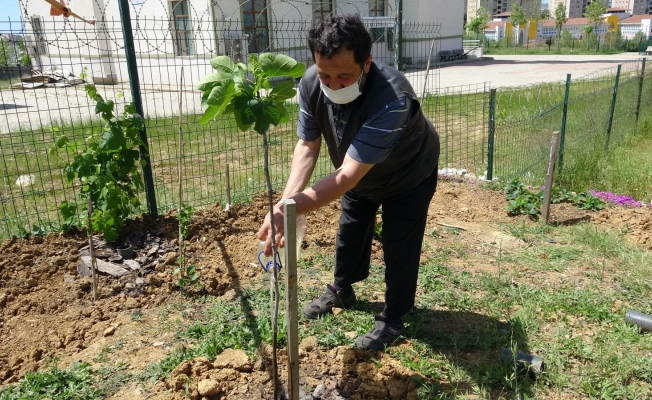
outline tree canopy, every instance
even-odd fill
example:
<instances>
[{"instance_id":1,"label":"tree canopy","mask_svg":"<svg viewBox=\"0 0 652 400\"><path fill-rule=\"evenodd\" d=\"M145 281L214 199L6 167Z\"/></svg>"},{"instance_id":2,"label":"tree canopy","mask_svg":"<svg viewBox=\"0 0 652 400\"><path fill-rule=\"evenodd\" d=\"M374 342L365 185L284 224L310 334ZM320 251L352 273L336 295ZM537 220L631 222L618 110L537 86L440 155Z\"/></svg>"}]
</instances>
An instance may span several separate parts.
<instances>
[{"instance_id":1,"label":"tree canopy","mask_svg":"<svg viewBox=\"0 0 652 400\"><path fill-rule=\"evenodd\" d=\"M488 23L491 19L491 15L489 13L484 7L481 7L477 10L476 17L469 21L466 26L466 31L476 33L477 36L486 29L488 25Z\"/></svg>"},{"instance_id":2,"label":"tree canopy","mask_svg":"<svg viewBox=\"0 0 652 400\"><path fill-rule=\"evenodd\" d=\"M584 15L586 17L590 20L592 24L596 27L603 21L602 15L607 11L607 7L603 1L599 0L594 0L591 4L587 5Z\"/></svg>"}]
</instances>

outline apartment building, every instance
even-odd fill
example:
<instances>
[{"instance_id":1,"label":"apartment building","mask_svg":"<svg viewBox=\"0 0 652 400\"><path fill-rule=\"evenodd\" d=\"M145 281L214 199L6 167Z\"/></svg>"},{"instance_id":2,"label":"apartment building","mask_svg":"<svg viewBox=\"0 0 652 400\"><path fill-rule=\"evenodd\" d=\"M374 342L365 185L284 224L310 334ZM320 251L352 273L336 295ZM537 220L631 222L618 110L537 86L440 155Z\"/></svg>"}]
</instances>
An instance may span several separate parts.
<instances>
[{"instance_id":1,"label":"apartment building","mask_svg":"<svg viewBox=\"0 0 652 400\"><path fill-rule=\"evenodd\" d=\"M549 0L549 9L552 16L555 16L555 11L559 3L563 3L566 8L566 18L579 18L583 17L587 5L591 3L591 0Z\"/></svg>"},{"instance_id":2,"label":"apartment building","mask_svg":"<svg viewBox=\"0 0 652 400\"><path fill-rule=\"evenodd\" d=\"M482 7L484 8L492 15L500 14L501 13L511 11L512 4L517 4L522 5L522 0L467 0L467 21L475 18L478 9Z\"/></svg>"},{"instance_id":3,"label":"apartment building","mask_svg":"<svg viewBox=\"0 0 652 400\"><path fill-rule=\"evenodd\" d=\"M625 9L633 15L648 14L652 12L652 0L612 0L611 5L612 8L621 8Z\"/></svg>"}]
</instances>

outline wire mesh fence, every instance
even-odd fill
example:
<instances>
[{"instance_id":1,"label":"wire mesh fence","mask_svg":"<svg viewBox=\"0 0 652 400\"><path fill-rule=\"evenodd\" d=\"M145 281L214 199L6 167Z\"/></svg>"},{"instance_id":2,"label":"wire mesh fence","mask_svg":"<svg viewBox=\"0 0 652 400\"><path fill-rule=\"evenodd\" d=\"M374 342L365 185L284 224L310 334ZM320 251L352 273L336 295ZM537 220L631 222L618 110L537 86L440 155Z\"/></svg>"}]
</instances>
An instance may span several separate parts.
<instances>
[{"instance_id":1,"label":"wire mesh fence","mask_svg":"<svg viewBox=\"0 0 652 400\"><path fill-rule=\"evenodd\" d=\"M62 200L77 201L77 188L65 182L61 166L70 161L71 153L49 154L57 136L64 135L79 143L103 127L83 87L87 82L96 84L102 97L113 100L119 110L133 100L120 22L103 20L95 26L39 18L21 23L0 21L0 31L16 30L16 37L0 43L5 52L0 94L0 143L2 178L0 185L0 237L59 227L60 219L57 207ZM235 61L246 63L250 55L265 51L287 54L310 66L313 62L306 44L307 21L278 22L262 36L256 30L248 31L243 21L210 19L204 13L190 36L169 27L176 21L139 15L134 25L134 47L146 129L158 212L165 212L178 206L178 163L183 163L184 203L196 206L227 202L226 165L229 171L231 203L244 201L265 190L261 137L251 132L240 132L233 120L222 116L208 126L198 123L201 114L200 93L194 87L201 77L211 72L210 58L226 53ZM394 18L364 20L374 40L373 53L375 59L401 68L421 100L424 111L437 127L441 138L440 169L464 169L479 177L486 175L491 158L493 177L508 179L518 177L537 183L544 176L552 132L561 129L566 91L566 81L498 90L493 109L495 131L490 132L491 101L489 83L451 87L440 87L438 53L441 47L438 24L404 24L402 54L397 64ZM652 111L650 66L641 82L641 61L621 64L615 104L616 67L571 81L566 122L566 171L573 171L573 163L585 157L586 143L605 146L608 126L612 126L609 139L613 145L636 127L637 99L641 97L640 116ZM296 118L270 130L270 172L274 189L281 190L289 172L289 166L296 139ZM324 148L313 175L313 182L333 171ZM291 100L287 110L296 117L297 105ZM184 135L181 154L178 147L180 127ZM22 41L23 29L34 34ZM494 140L492 148L488 145L491 132Z\"/></svg>"},{"instance_id":2,"label":"wire mesh fence","mask_svg":"<svg viewBox=\"0 0 652 400\"><path fill-rule=\"evenodd\" d=\"M200 21L206 29L194 29L191 37L180 35L177 29L169 29L174 20L149 18L139 15L134 21L134 47L154 184L158 212L165 212L178 205L178 164L183 163L184 202L194 206L227 202L225 166L229 165L231 202L244 201L265 189L263 165L262 138L253 132L240 132L234 120L223 117L208 125L200 124L201 94L194 88L201 77L211 72L210 58L224 53L237 62L247 63L250 55L265 52L288 54L309 66L313 63L307 47L307 21L277 21L263 37L255 30L248 32L243 21L207 19ZM22 41L23 47L15 54L30 58L33 64L4 81L0 97L3 108L0 121L3 179L1 186L0 237L28 232L34 228L57 229L61 221L57 207L61 201L76 201L77 188L68 184L62 173L62 167L72 156L66 153L49 154L57 136L66 135L72 141L79 142L102 129L102 123L84 89L85 83L94 83L103 97L114 101L118 111L133 101L120 21L101 20L94 26L40 17L18 25L14 22L0 22L0 31L38 32ZM439 80L437 62L439 24L414 24L402 28L407 41L402 54L408 77L423 97L437 92ZM272 128L270 132L270 172L274 188L279 190L287 177L292 152L296 141L296 117L289 122ZM372 34L374 59L394 65L393 18L364 20ZM313 175L313 180L319 179L333 170L324 150ZM180 126L184 137L181 156L177 153ZM289 113L296 116L296 100L290 100ZM4 65L15 64L16 56Z\"/></svg>"}]
</instances>

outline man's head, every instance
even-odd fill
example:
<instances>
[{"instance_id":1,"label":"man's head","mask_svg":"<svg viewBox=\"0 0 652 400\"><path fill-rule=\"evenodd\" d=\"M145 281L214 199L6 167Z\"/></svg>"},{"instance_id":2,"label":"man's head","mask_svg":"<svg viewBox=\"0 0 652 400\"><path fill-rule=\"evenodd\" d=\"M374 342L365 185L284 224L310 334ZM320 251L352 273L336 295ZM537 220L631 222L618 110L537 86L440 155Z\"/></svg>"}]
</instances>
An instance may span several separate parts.
<instances>
[{"instance_id":1,"label":"man's head","mask_svg":"<svg viewBox=\"0 0 652 400\"><path fill-rule=\"evenodd\" d=\"M336 16L317 21L310 29L308 35L309 47L314 58L317 54L322 57L330 58L334 55L343 50L348 50L353 52L355 62L363 66L367 61L371 53L372 42L370 36L359 15L345 15L343 16Z\"/></svg>"}]
</instances>

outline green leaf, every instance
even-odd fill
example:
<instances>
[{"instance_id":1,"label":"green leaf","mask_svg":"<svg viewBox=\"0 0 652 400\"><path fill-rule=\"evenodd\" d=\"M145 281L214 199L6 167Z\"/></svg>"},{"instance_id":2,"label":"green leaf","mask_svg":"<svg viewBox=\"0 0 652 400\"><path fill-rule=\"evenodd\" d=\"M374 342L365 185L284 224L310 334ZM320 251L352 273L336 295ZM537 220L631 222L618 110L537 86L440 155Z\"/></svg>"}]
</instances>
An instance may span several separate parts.
<instances>
[{"instance_id":1,"label":"green leaf","mask_svg":"<svg viewBox=\"0 0 652 400\"><path fill-rule=\"evenodd\" d=\"M202 124L206 124L221 114L222 108L217 106L208 106L204 112L201 119L198 121Z\"/></svg>"},{"instance_id":2,"label":"green leaf","mask_svg":"<svg viewBox=\"0 0 652 400\"><path fill-rule=\"evenodd\" d=\"M263 71L260 65L258 58L255 54L251 54L249 60L247 67L249 72L251 72L255 77L256 81L260 80L258 79L263 79L264 77Z\"/></svg>"},{"instance_id":3,"label":"green leaf","mask_svg":"<svg viewBox=\"0 0 652 400\"><path fill-rule=\"evenodd\" d=\"M99 144L100 148L104 150L118 150L123 147L126 147L126 141L121 128L116 125L112 125L109 131L105 131L101 134Z\"/></svg>"},{"instance_id":4,"label":"green leaf","mask_svg":"<svg viewBox=\"0 0 652 400\"><path fill-rule=\"evenodd\" d=\"M109 101L99 101L96 103L95 112L96 114L100 114L103 119L107 121L113 118L113 114L114 104L112 100L107 100Z\"/></svg>"},{"instance_id":5,"label":"green leaf","mask_svg":"<svg viewBox=\"0 0 652 400\"><path fill-rule=\"evenodd\" d=\"M235 73L236 65L232 61L229 56L222 55L224 56L219 56L214 58L209 61L213 69L231 74Z\"/></svg>"},{"instance_id":6,"label":"green leaf","mask_svg":"<svg viewBox=\"0 0 652 400\"><path fill-rule=\"evenodd\" d=\"M226 85L222 85L214 87L211 91L206 101L209 106L217 106L222 109L226 107L229 103L235 94L235 84L231 79Z\"/></svg>"},{"instance_id":7,"label":"green leaf","mask_svg":"<svg viewBox=\"0 0 652 400\"><path fill-rule=\"evenodd\" d=\"M222 71L218 71L207 75L201 78L197 85L196 84L197 89L204 91L211 91L214 87L222 85L227 85L231 81L232 83L233 79L232 74Z\"/></svg>"},{"instance_id":8,"label":"green leaf","mask_svg":"<svg viewBox=\"0 0 652 400\"><path fill-rule=\"evenodd\" d=\"M250 129L251 125L252 125L253 121L249 122L250 120L247 114L247 109L237 108L234 111L234 115L236 123L241 132L245 132Z\"/></svg>"},{"instance_id":9,"label":"green leaf","mask_svg":"<svg viewBox=\"0 0 652 400\"><path fill-rule=\"evenodd\" d=\"M272 90L268 96L276 100L283 101L291 98L296 95L296 91L294 88L294 81L289 80L285 80L277 83Z\"/></svg>"},{"instance_id":10,"label":"green leaf","mask_svg":"<svg viewBox=\"0 0 652 400\"><path fill-rule=\"evenodd\" d=\"M260 55L259 60L260 67L267 77L273 77L288 76L294 78L300 78L305 71L305 65L288 56L281 54L264 53Z\"/></svg>"},{"instance_id":11,"label":"green leaf","mask_svg":"<svg viewBox=\"0 0 652 400\"><path fill-rule=\"evenodd\" d=\"M67 144L69 140L67 136L63 135L65 136L60 136L55 139L55 144L57 148L62 148Z\"/></svg>"}]
</instances>

